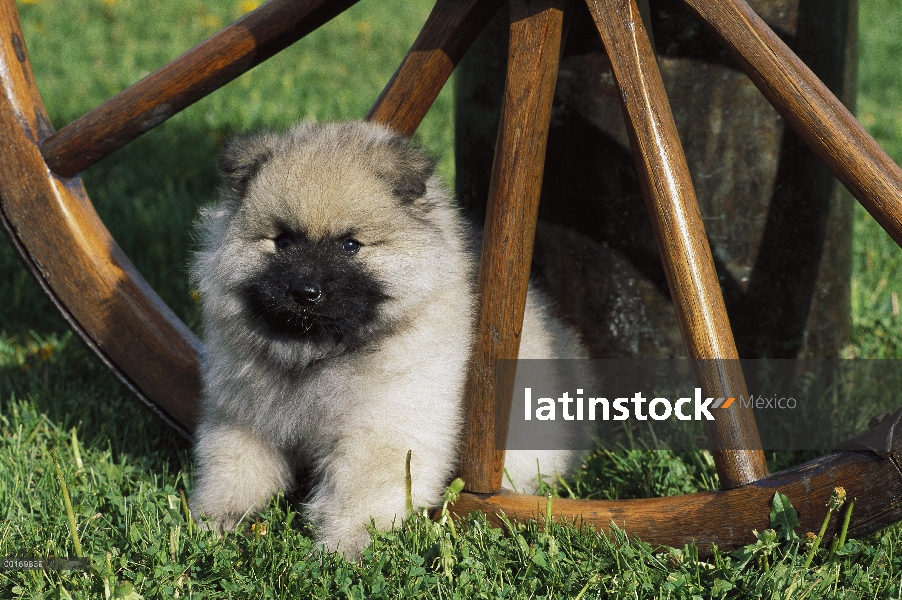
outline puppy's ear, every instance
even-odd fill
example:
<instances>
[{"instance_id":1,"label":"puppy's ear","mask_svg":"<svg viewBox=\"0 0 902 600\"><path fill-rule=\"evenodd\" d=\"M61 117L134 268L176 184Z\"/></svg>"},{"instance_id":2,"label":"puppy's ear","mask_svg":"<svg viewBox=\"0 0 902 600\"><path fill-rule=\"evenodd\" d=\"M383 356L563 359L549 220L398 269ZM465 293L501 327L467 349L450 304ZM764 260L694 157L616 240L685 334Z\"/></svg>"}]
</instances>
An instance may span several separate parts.
<instances>
[{"instance_id":1,"label":"puppy's ear","mask_svg":"<svg viewBox=\"0 0 902 600\"><path fill-rule=\"evenodd\" d=\"M226 140L217 165L225 184L236 194L240 197L245 194L249 181L257 174L262 167L273 155L275 137L270 134L249 134L232 136Z\"/></svg>"},{"instance_id":2,"label":"puppy's ear","mask_svg":"<svg viewBox=\"0 0 902 600\"><path fill-rule=\"evenodd\" d=\"M433 173L435 168L435 160L419 149L413 146L407 138L399 136L394 136L379 144L373 156L376 174L391 185L392 193L403 202L412 202L424 196L426 192L426 183Z\"/></svg>"}]
</instances>

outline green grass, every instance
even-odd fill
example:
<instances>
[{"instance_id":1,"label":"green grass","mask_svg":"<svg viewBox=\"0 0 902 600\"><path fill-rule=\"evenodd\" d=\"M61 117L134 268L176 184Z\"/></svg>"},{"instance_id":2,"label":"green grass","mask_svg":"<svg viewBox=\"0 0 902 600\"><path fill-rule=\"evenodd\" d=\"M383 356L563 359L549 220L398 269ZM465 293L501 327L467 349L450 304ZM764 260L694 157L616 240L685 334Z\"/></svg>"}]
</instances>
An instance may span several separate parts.
<instances>
[{"instance_id":1,"label":"green grass","mask_svg":"<svg viewBox=\"0 0 902 600\"><path fill-rule=\"evenodd\" d=\"M7 245L0 242L0 481L0 556L74 555L74 542L53 457L56 452L69 493L81 547L92 565L88 573L27 571L0 573L0 597L67 598L190 597L194 598L313 597L656 597L900 597L902 529L893 528L863 541L849 542L836 562L819 553L810 569L803 568L805 550L795 541L760 533L758 543L739 553L698 561L695 548L658 549L617 534L611 540L576 525L515 524L502 531L473 516L457 533L421 517L410 518L395 531L379 533L359 564L314 552L307 527L283 498L276 499L254 523L253 532L216 537L194 529L182 508L180 490L191 490L190 448L138 402L75 340ZM196 328L198 312L190 297L185 270L191 243L189 226L198 206L215 198L217 145L228 132L260 126L284 128L300 118L323 120L362 117L396 67L430 8L428 0L403 3L366 0L325 28L91 168L83 177L101 217L146 278L178 315ZM241 2L162 1L149 4L135 0L40 0L20 5L26 41L52 121L60 127L240 15ZM852 356L902 358L902 333L892 307L892 292L902 293L902 252L861 209L855 223ZM718 486L710 454L632 451L590 455L585 469L551 492L590 498L618 498L689 493ZM863 121L898 163L902 158L902 7L898 0L862 1L859 112ZM453 179L450 94L444 91L417 136L441 158L440 174Z\"/></svg>"},{"instance_id":2,"label":"green grass","mask_svg":"<svg viewBox=\"0 0 902 600\"><path fill-rule=\"evenodd\" d=\"M851 293L854 342L851 355L872 358L902 358L902 329L899 322L898 306L902 295L902 262L898 245L883 231L861 206L857 204L854 223L853 274ZM896 0L866 0L861 3L860 24L858 117L863 124L898 165L902 163L902 63L899 59L902 54L902 5ZM897 297L897 314L893 312L893 294Z\"/></svg>"}]
</instances>

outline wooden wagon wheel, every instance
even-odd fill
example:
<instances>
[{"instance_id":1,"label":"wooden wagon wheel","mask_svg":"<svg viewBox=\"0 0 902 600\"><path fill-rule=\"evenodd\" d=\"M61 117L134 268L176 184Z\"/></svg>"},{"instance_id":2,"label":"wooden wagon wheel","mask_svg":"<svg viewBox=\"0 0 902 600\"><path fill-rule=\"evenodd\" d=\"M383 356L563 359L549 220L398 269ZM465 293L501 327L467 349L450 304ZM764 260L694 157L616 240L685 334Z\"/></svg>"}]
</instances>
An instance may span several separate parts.
<instances>
[{"instance_id":1,"label":"wooden wagon wheel","mask_svg":"<svg viewBox=\"0 0 902 600\"><path fill-rule=\"evenodd\" d=\"M59 131L53 130L36 87L20 29L15 0L0 0L0 218L26 265L80 337L130 389L188 438L198 415L200 343L155 294L116 245L93 208L77 173L354 5L355 0L272 0ZM467 391L468 425L460 469L469 489L454 508L460 513L481 509L497 522L496 513L525 517L540 513L538 497L499 492L504 453L494 449L494 360L517 356L550 112L567 0L511 0L510 50L504 107L495 159L478 284L481 295L477 347ZM892 437L902 410L843 446L847 449L768 477L751 409L732 411L733 420L718 419L708 431L724 490L667 498L609 501L555 500L554 512L607 529L611 520L647 541L678 546L695 539L703 553L712 547L731 548L751 541L751 529L768 527L768 504L777 489L788 495L801 514L803 527L813 529L835 484L859 499L850 529L857 536L902 518L902 439ZM622 101L637 166L689 358L734 359L737 355L692 185L658 70L635 0L586 0L609 56ZM902 243L902 173L832 94L742 0L685 0L788 122L898 243ZM412 134L465 51L502 1L498 0L438 0L417 40L367 117ZM696 369L696 380L712 394L748 395L736 361L725 361L723 369Z\"/></svg>"}]
</instances>

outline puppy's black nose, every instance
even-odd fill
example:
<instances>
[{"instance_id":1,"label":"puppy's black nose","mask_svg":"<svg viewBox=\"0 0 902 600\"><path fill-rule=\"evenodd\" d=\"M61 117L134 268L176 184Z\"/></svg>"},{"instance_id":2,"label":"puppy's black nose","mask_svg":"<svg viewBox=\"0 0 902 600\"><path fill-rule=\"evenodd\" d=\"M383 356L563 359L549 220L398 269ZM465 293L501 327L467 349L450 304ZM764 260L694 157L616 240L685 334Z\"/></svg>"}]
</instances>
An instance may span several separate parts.
<instances>
[{"instance_id":1,"label":"puppy's black nose","mask_svg":"<svg viewBox=\"0 0 902 600\"><path fill-rule=\"evenodd\" d=\"M319 286L308 282L296 282L291 285L289 292L292 298L296 303L309 306L315 304L321 300L322 296L322 291Z\"/></svg>"}]
</instances>

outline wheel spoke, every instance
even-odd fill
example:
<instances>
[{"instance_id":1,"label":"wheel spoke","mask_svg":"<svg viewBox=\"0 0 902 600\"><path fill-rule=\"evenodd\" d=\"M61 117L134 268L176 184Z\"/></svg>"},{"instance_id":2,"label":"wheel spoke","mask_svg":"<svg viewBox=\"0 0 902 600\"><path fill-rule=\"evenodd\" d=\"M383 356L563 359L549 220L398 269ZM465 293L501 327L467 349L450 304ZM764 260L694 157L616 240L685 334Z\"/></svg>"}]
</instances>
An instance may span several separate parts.
<instances>
[{"instance_id":1,"label":"wheel spoke","mask_svg":"<svg viewBox=\"0 0 902 600\"><path fill-rule=\"evenodd\" d=\"M795 131L871 214L897 243L902 247L902 171L864 129L836 97L816 76L754 12L744 0L685 0L707 25L771 103Z\"/></svg>"},{"instance_id":2,"label":"wheel spoke","mask_svg":"<svg viewBox=\"0 0 902 600\"><path fill-rule=\"evenodd\" d=\"M406 135L413 134L457 65L484 27L501 5L501 0L438 0L416 40L402 63L376 101L366 118L389 126Z\"/></svg>"},{"instance_id":3,"label":"wheel spoke","mask_svg":"<svg viewBox=\"0 0 902 600\"><path fill-rule=\"evenodd\" d=\"M510 46L504 102L492 174L477 287L479 302L474 360L466 387L466 433L461 458L461 475L471 492L492 492L500 489L505 452L495 449L496 427L506 427L506 422L496 423L496 396L495 365L498 359L515 359L518 354L530 268L552 102L559 64L565 0L511 0Z\"/></svg>"},{"instance_id":4,"label":"wheel spoke","mask_svg":"<svg viewBox=\"0 0 902 600\"><path fill-rule=\"evenodd\" d=\"M45 139L41 151L53 173L72 178L83 170L250 69L316 29L354 4L358 0L271 0L174 60Z\"/></svg>"},{"instance_id":5,"label":"wheel spoke","mask_svg":"<svg viewBox=\"0 0 902 600\"><path fill-rule=\"evenodd\" d=\"M621 96L633 153L688 357L692 359L697 382L707 395L748 398L747 390L690 175L658 67L635 0L588 0L588 6L603 40ZM728 488L742 485L766 476L767 469L751 407L736 401L726 415L718 414L717 421L707 422L707 430L723 486Z\"/></svg>"}]
</instances>

